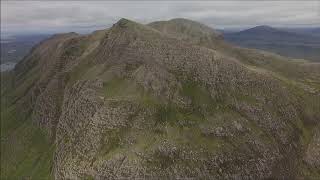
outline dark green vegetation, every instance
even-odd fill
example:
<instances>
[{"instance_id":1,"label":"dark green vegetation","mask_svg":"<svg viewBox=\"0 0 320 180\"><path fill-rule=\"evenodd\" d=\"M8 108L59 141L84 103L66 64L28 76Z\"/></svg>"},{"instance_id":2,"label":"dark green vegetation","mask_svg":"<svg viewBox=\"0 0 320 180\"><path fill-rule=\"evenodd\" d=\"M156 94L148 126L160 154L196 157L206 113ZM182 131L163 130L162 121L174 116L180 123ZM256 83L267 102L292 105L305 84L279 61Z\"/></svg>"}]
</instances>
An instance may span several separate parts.
<instances>
[{"instance_id":1,"label":"dark green vegetation","mask_svg":"<svg viewBox=\"0 0 320 180\"><path fill-rule=\"evenodd\" d=\"M316 36L311 33L310 34L301 32L296 34L300 30L294 30L297 32L292 32L283 30L270 27L266 26L260 26L253 28L242 31L241 32L229 33L224 34L225 40L239 46L243 47L252 48L269 51L285 56L293 58L303 59L307 59L312 61L319 62L320 60L320 40L319 36L320 35ZM317 29L314 29L315 32Z\"/></svg>"},{"instance_id":2,"label":"dark green vegetation","mask_svg":"<svg viewBox=\"0 0 320 180\"><path fill-rule=\"evenodd\" d=\"M43 42L28 55L12 72L2 75L1 98L2 96L1 136L2 158L1 163L2 177L19 178L23 177L65 179L79 179L156 178L170 179L184 178L209 179L320 178L317 143L319 139L320 79L319 64L305 61L296 61L272 54L248 49L237 48L223 42L221 36L207 26L185 19L177 19L144 25L122 19L111 28L83 36L73 33L56 35Z\"/></svg>"},{"instance_id":3,"label":"dark green vegetation","mask_svg":"<svg viewBox=\"0 0 320 180\"><path fill-rule=\"evenodd\" d=\"M1 179L19 179L23 178L38 179L52 179L52 168L53 161L54 145L47 140L46 133L39 129L36 124L32 121L30 113L24 113L18 110L14 100L24 92L12 88L11 80L12 76L10 73L2 73L1 76Z\"/></svg>"}]
</instances>

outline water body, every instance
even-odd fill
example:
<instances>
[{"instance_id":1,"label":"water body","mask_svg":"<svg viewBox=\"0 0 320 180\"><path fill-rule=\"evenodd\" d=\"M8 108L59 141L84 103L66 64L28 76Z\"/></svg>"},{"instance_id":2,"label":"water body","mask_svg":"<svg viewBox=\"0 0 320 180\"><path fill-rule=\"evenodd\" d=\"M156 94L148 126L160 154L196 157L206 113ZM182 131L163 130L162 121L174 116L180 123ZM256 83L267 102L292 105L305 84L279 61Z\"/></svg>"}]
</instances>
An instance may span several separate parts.
<instances>
[{"instance_id":1,"label":"water body","mask_svg":"<svg viewBox=\"0 0 320 180\"><path fill-rule=\"evenodd\" d=\"M15 66L17 64L12 62L8 62L0 65L1 72L12 70Z\"/></svg>"}]
</instances>

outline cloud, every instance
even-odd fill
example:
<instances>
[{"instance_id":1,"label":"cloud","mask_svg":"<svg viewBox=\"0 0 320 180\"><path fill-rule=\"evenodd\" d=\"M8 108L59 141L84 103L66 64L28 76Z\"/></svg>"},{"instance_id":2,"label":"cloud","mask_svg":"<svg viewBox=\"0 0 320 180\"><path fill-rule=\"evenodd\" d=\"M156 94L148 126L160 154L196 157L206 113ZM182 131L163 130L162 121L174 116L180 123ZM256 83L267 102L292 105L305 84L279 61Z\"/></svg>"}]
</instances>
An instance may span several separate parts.
<instances>
[{"instance_id":1,"label":"cloud","mask_svg":"<svg viewBox=\"0 0 320 180\"><path fill-rule=\"evenodd\" d=\"M123 17L144 23L160 20L167 20L173 18L180 17L187 18L202 22L215 28L234 27L245 27L259 25L284 26L314 26L319 25L320 2L316 1L239 1L174 1L170 2L158 1L120 1L116 2L108 1L42 1L1 1L1 31L6 32L50 32L77 31L109 27L120 18Z\"/></svg>"}]
</instances>

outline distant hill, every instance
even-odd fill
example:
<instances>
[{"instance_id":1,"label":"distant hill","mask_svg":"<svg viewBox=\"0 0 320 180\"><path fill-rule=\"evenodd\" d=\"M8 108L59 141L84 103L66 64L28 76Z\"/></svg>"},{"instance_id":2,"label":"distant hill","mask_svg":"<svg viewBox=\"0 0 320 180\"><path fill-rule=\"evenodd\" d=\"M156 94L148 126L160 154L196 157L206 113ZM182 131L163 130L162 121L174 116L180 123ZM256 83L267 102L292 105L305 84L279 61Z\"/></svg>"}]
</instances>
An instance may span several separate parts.
<instances>
[{"instance_id":1,"label":"distant hill","mask_svg":"<svg viewBox=\"0 0 320 180\"><path fill-rule=\"evenodd\" d=\"M320 37L299 33L291 32L267 26L258 26L253 28L234 33L225 33L224 36L225 40L237 45L244 47L253 48L264 50L271 51L284 56L295 58L300 58L309 60L314 61L320 61Z\"/></svg>"},{"instance_id":2,"label":"distant hill","mask_svg":"<svg viewBox=\"0 0 320 180\"><path fill-rule=\"evenodd\" d=\"M289 32L292 32L300 34L310 35L320 37L320 27L315 27L311 28L283 28L281 29Z\"/></svg>"}]
</instances>

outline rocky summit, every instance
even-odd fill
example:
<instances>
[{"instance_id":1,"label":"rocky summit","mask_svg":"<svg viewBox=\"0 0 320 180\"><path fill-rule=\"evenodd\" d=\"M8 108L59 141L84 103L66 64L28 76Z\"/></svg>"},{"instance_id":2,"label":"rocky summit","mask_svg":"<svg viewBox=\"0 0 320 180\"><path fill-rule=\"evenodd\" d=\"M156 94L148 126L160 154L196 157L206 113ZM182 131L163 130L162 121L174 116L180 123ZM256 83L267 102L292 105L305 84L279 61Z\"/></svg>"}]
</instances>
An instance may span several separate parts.
<instances>
[{"instance_id":1,"label":"rocky summit","mask_svg":"<svg viewBox=\"0 0 320 180\"><path fill-rule=\"evenodd\" d=\"M126 19L121 19L109 29L96 31L88 35L80 35L75 33L57 34L35 46L29 54L10 72L2 73L1 90L1 179L112 179L307 179L320 179L320 64L301 60L293 60L266 52L236 47L224 42L222 35L205 25L185 19L176 19L143 25Z\"/></svg>"}]
</instances>

